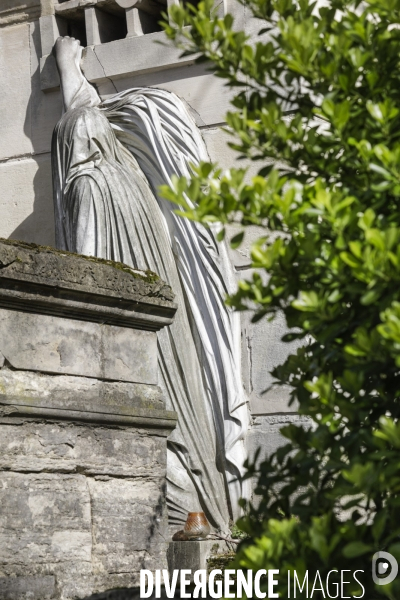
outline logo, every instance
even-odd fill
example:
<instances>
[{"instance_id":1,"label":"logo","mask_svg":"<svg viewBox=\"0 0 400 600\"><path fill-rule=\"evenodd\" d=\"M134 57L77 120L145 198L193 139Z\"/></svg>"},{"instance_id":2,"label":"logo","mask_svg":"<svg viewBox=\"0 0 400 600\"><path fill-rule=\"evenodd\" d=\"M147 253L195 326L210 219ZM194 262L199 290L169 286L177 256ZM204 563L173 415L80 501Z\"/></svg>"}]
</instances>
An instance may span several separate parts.
<instances>
[{"instance_id":1,"label":"logo","mask_svg":"<svg viewBox=\"0 0 400 600\"><path fill-rule=\"evenodd\" d=\"M398 573L398 564L394 556L387 552L381 551L375 553L373 557L372 568L372 575L374 583L378 585L385 585L393 582L396 577Z\"/></svg>"}]
</instances>

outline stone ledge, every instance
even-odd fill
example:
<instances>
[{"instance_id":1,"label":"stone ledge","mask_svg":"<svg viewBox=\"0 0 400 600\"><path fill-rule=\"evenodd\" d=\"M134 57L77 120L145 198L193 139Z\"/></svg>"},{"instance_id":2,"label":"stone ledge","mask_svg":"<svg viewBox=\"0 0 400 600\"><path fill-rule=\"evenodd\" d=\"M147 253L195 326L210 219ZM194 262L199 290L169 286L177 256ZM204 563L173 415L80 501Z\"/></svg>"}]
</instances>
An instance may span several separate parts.
<instances>
[{"instance_id":1,"label":"stone ledge","mask_svg":"<svg viewBox=\"0 0 400 600\"><path fill-rule=\"evenodd\" d=\"M146 416L146 411L130 411L145 414L120 414L126 411L126 407L120 407L121 413L116 414L111 412L103 413L92 411L83 411L34 406L25 404L14 404L9 397L5 403L4 397L0 396L0 417L23 417L42 420L64 420L78 422L93 423L111 425L118 425L138 428L141 427L164 430L165 437L175 428L177 420L176 412L170 411L149 411Z\"/></svg>"},{"instance_id":2,"label":"stone ledge","mask_svg":"<svg viewBox=\"0 0 400 600\"><path fill-rule=\"evenodd\" d=\"M159 429L158 435L168 435L176 425L177 416L174 411L165 410L160 389L152 385L136 384L117 382L106 382L78 377L45 375L32 372L19 372L4 368L0 372L0 417L5 418L14 418L23 417L44 420L59 420L124 426L129 427Z\"/></svg>"},{"instance_id":3,"label":"stone ledge","mask_svg":"<svg viewBox=\"0 0 400 600\"><path fill-rule=\"evenodd\" d=\"M177 307L173 301L174 295L170 287L152 272L136 270L120 263L87 257L32 244L0 239L0 307L37 313L135 328L156 331L172 322Z\"/></svg>"},{"instance_id":4,"label":"stone ledge","mask_svg":"<svg viewBox=\"0 0 400 600\"><path fill-rule=\"evenodd\" d=\"M166 43L166 38L164 32L157 32L140 36L127 38L95 46L88 46L84 51L82 68L86 78L92 83L101 83L111 79L115 80L124 77L159 71L172 68L194 64L196 56L180 57L181 51L171 45L161 45L160 41ZM43 55L40 60L41 90L49 92L60 88L60 82L55 60L53 54Z\"/></svg>"},{"instance_id":5,"label":"stone ledge","mask_svg":"<svg viewBox=\"0 0 400 600\"><path fill-rule=\"evenodd\" d=\"M1 0L0 17L0 28L20 23L32 21L39 18L41 13L41 4L40 0Z\"/></svg>"},{"instance_id":6,"label":"stone ledge","mask_svg":"<svg viewBox=\"0 0 400 600\"><path fill-rule=\"evenodd\" d=\"M0 371L0 394L10 397L17 398L24 402L36 405L40 402L40 406L54 406L80 410L88 408L102 412L104 406L111 407L111 412L113 406L124 406L137 409L141 408L161 410L165 408L161 389L158 386L123 382L111 382L88 377L64 375L51 375L30 371L18 371L4 367Z\"/></svg>"}]
</instances>

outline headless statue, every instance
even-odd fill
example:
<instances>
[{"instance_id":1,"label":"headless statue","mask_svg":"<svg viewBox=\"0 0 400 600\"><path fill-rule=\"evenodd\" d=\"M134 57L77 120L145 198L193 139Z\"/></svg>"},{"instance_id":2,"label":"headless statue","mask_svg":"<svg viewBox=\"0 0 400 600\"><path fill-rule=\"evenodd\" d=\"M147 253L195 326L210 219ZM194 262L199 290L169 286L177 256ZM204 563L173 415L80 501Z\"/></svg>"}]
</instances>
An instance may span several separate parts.
<instances>
[{"instance_id":1,"label":"headless statue","mask_svg":"<svg viewBox=\"0 0 400 600\"><path fill-rule=\"evenodd\" d=\"M172 175L191 177L191 165L209 159L201 135L183 102L171 92L150 88L137 88L123 92L103 102L92 85L85 78L80 67L82 51L79 41L66 37L57 39L55 53L60 77L65 113L54 130L52 150L53 178L57 245L60 249L126 263L134 268L150 269L171 285L176 295L178 310L173 324L159 332L159 380L168 408L178 413L178 426L168 440L167 473L167 504L171 532L181 529L189 511L204 511L213 528L227 532L229 520L239 515L238 498L248 496L248 490L240 480L245 457L244 438L248 425L248 409L241 379L240 356L240 319L224 303L225 295L234 289L234 277L224 245L217 245L213 231L175 214L176 206L163 199L158 192L158 185L170 184Z\"/></svg>"}]
</instances>

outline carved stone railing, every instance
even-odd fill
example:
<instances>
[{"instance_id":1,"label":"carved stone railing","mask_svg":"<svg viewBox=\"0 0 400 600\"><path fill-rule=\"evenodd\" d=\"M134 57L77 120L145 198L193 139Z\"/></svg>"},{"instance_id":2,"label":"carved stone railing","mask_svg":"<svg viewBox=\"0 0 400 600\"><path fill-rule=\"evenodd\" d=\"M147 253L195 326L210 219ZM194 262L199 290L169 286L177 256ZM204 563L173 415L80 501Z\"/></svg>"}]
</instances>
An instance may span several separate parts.
<instances>
[{"instance_id":1,"label":"carved stone railing","mask_svg":"<svg viewBox=\"0 0 400 600\"><path fill-rule=\"evenodd\" d=\"M180 57L181 51L174 47L165 45L166 39L164 32L160 30L159 22L162 12L166 12L171 5L179 3L179 0L51 0L53 4L50 11L46 10L40 19L41 49L40 69L41 73L41 87L43 91L51 91L59 88L60 83L52 51L57 37L68 35L80 40L81 45L85 47L82 66L86 77L91 83L101 83L108 80L185 65L192 64L196 57ZM220 5L220 10L224 11L225 0ZM163 42L163 45L153 42Z\"/></svg>"},{"instance_id":2,"label":"carved stone railing","mask_svg":"<svg viewBox=\"0 0 400 600\"><path fill-rule=\"evenodd\" d=\"M62 2L56 0L54 4L55 14L59 22L59 27L69 30L70 35L79 38L83 45L96 45L122 39L128 36L137 36L161 30L158 24L162 11L166 11L170 3L177 0L160 1L154 0L66 0Z\"/></svg>"}]
</instances>

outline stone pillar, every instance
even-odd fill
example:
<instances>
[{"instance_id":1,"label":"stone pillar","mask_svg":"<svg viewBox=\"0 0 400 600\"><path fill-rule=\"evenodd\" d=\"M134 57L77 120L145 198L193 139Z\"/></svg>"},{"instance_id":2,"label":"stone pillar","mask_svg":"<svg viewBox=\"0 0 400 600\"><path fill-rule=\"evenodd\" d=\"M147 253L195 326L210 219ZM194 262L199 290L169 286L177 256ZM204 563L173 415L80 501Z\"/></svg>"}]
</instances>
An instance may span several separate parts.
<instances>
[{"instance_id":1,"label":"stone pillar","mask_svg":"<svg viewBox=\"0 0 400 600\"><path fill-rule=\"evenodd\" d=\"M68 600L119 587L138 585L140 569L167 568L167 520L165 500L166 454L167 436L175 426L177 414L166 410L157 381L157 330L171 323L176 310L171 289L154 274L131 270L119 264L78 256L41 247L1 240L0 247L0 597L5 600Z\"/></svg>"}]
</instances>

